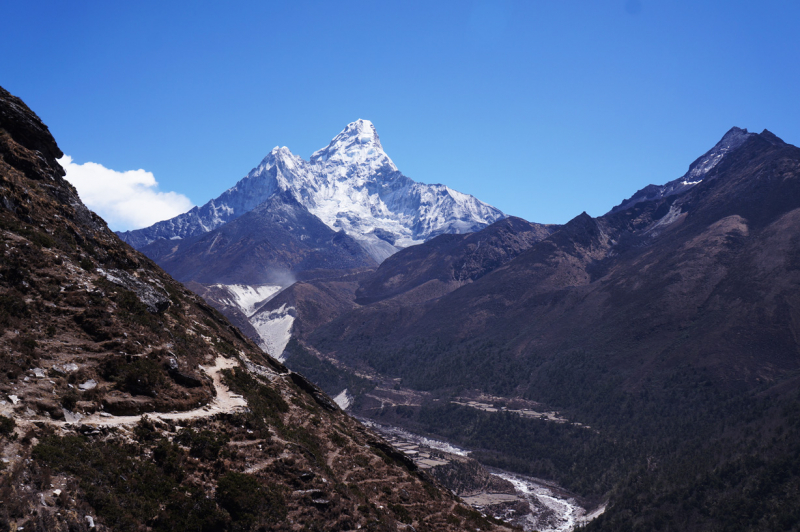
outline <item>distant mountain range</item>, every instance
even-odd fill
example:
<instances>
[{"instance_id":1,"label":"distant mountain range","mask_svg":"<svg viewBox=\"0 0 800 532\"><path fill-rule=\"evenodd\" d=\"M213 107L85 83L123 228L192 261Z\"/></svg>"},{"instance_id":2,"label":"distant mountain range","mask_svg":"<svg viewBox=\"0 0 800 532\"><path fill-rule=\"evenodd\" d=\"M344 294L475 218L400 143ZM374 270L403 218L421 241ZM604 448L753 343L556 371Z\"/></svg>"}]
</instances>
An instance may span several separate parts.
<instances>
[{"instance_id":1,"label":"distant mountain range","mask_svg":"<svg viewBox=\"0 0 800 532\"><path fill-rule=\"evenodd\" d=\"M440 234L473 232L503 217L503 213L469 195L460 193L443 185L428 185L415 182L401 173L384 151L375 127L367 119L352 122L324 148L314 153L308 162L294 155L285 147L276 147L247 176L217 198L174 218L157 223L147 228L119 233L122 239L139 250L161 239L170 240L185 239L207 233L249 212L273 197L292 198L334 231L343 231L358 242L375 261L380 262L399 249L421 243Z\"/></svg>"},{"instance_id":2,"label":"distant mountain range","mask_svg":"<svg viewBox=\"0 0 800 532\"><path fill-rule=\"evenodd\" d=\"M377 263L355 240L343 231L337 232L331 229L299 203L288 192L279 191L249 212L213 230L183 239L168 240L162 239L143 247L142 251L159 262L164 268L181 281L207 283L288 285L302 272L321 270L344 270L376 267Z\"/></svg>"}]
</instances>

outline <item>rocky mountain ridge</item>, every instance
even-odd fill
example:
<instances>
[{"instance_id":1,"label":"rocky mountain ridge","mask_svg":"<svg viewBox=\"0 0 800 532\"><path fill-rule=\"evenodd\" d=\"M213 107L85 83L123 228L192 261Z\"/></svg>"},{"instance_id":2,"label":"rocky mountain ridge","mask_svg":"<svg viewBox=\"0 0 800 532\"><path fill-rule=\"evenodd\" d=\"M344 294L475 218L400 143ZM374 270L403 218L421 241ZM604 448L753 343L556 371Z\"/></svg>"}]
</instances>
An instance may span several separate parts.
<instances>
[{"instance_id":1,"label":"rocky mountain ridge","mask_svg":"<svg viewBox=\"0 0 800 532\"><path fill-rule=\"evenodd\" d=\"M501 330L514 339L515 351L524 352L544 344L543 337L563 344L563 337L578 345L577 338L588 336L588 325L604 318L605 314L588 314L581 320L563 320L563 314L549 314L574 298L587 302L597 297L597 304L618 300L619 309L637 301L639 316L634 312L612 326L608 321L601 329L612 330L654 322L641 316L667 315L683 305L701 309L706 298L716 293L711 288L731 273L736 260L751 260L748 255L730 256L732 248L764 247L774 240L781 267L764 271L763 275L777 276L765 296L782 286L787 289L792 273L790 262L792 245L786 233L776 232L778 225L789 231L798 194L794 187L793 172L797 150L766 131L760 134L747 134L745 141L726 155L690 189L666 197L634 202L631 206L595 219L584 213L481 278L436 300L416 320L395 327L415 336L475 337L484 331L496 339ZM336 336L363 336L367 330L335 323ZM698 310L688 310L675 316L677 331ZM539 305L555 296L558 306ZM675 286L666 290L662 283L672 278ZM658 291L651 293L638 288L651 285ZM651 271L660 271L664 276L651 279ZM663 304L654 304L655 297L666 298ZM597 338L615 339L599 332ZM566 306L562 310L569 313L577 311ZM762 240L754 240L754 234L761 234ZM631 292L621 287L638 287ZM522 327L530 333L518 333Z\"/></svg>"},{"instance_id":2,"label":"rocky mountain ridge","mask_svg":"<svg viewBox=\"0 0 800 532\"><path fill-rule=\"evenodd\" d=\"M193 282L190 286L241 328L260 345L267 346L281 359L291 337L324 323L341 313L372 302L386 300L394 304L394 300L419 303L437 298L479 278L512 258L556 230L558 226L535 224L513 217L499 220L483 231L475 233L441 235L420 246L410 246L389 257L376 272L369 267L347 270L318 270L302 272L294 283L250 285L233 284L231 277L221 275L215 279L223 281L212 285L210 277L205 283ZM236 297L238 293L256 294L256 299ZM170 262L162 261L170 269Z\"/></svg>"},{"instance_id":3,"label":"rocky mountain ridge","mask_svg":"<svg viewBox=\"0 0 800 532\"><path fill-rule=\"evenodd\" d=\"M702 182L703 178L718 164L722 161L724 157L744 144L755 133L748 133L747 129L732 127L715 146L697 159L691 164L687 173L683 176L664 185L650 185L638 191L632 196L613 208L610 212L615 212L627 209L639 202L663 198L673 195L679 195L684 193L694 186Z\"/></svg>"}]
</instances>

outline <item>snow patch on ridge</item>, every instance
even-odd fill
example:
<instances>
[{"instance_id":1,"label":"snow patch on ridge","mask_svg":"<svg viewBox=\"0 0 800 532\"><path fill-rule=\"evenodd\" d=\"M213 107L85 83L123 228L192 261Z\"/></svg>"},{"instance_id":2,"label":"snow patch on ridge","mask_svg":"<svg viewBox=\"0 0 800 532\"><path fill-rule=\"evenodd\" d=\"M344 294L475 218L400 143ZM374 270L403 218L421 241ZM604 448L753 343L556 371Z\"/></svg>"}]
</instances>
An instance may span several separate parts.
<instances>
[{"instance_id":1,"label":"snow patch on ridge","mask_svg":"<svg viewBox=\"0 0 800 532\"><path fill-rule=\"evenodd\" d=\"M750 133L745 129L734 127L728 131L714 147L693 162L684 176L669 182L664 185L650 185L640 190L630 198L613 208L610 212L617 212L629 208L642 201L658 199L673 195L681 195L702 182L712 169L718 165L726 156L740 147L749 139L757 134Z\"/></svg>"},{"instance_id":2,"label":"snow patch on ridge","mask_svg":"<svg viewBox=\"0 0 800 532\"><path fill-rule=\"evenodd\" d=\"M343 391L336 395L333 399L336 404L343 410L347 410L347 409L352 403L353 397L348 393L348 389L346 387Z\"/></svg>"},{"instance_id":3,"label":"snow patch on ridge","mask_svg":"<svg viewBox=\"0 0 800 532\"><path fill-rule=\"evenodd\" d=\"M754 133L748 133L747 129L742 129L734 127L726 133L720 141L708 152L692 164L689 171L683 178L683 183L692 185L699 183L705 175L709 173L723 158L727 154L736 149L746 142L749 138L755 135Z\"/></svg>"},{"instance_id":4,"label":"snow patch on ridge","mask_svg":"<svg viewBox=\"0 0 800 532\"><path fill-rule=\"evenodd\" d=\"M269 354L281 362L285 361L284 352L286 346L291 338L291 331L296 316L295 308L284 304L279 308L271 311L258 313L250 317L250 322L260 337L259 345Z\"/></svg>"},{"instance_id":5,"label":"snow patch on ridge","mask_svg":"<svg viewBox=\"0 0 800 532\"><path fill-rule=\"evenodd\" d=\"M240 308L244 314L248 317L252 316L258 307L268 301L284 288L282 286L274 285L248 285L236 284L230 285L220 284L216 284L211 286L227 291L230 295L230 298L220 299L223 303Z\"/></svg>"}]
</instances>

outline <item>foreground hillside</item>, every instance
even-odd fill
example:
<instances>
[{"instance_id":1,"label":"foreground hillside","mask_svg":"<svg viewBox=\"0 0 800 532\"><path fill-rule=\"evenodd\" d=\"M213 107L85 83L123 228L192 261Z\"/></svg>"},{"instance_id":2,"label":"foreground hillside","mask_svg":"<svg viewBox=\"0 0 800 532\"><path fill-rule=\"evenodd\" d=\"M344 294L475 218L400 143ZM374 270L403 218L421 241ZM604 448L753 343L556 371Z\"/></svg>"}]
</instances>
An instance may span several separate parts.
<instances>
[{"instance_id":1,"label":"foreground hillside","mask_svg":"<svg viewBox=\"0 0 800 532\"><path fill-rule=\"evenodd\" d=\"M262 352L223 317L108 230L106 224L83 205L55 159L62 155L46 127L21 101L0 88L0 325L0 530L294 530L488 530L495 526L457 501L380 438L344 414L319 389Z\"/></svg>"}]
</instances>

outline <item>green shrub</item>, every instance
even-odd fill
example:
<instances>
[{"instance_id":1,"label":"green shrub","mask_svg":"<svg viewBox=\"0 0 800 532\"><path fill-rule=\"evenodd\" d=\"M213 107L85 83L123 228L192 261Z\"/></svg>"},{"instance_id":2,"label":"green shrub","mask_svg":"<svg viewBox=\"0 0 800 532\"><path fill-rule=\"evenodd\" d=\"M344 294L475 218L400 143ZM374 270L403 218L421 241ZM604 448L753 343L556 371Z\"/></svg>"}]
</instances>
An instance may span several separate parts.
<instances>
[{"instance_id":1,"label":"green shrub","mask_svg":"<svg viewBox=\"0 0 800 532\"><path fill-rule=\"evenodd\" d=\"M116 287L117 292L114 298L118 306L120 317L130 323L136 324L148 328L154 332L160 332L160 321L149 312L146 307L133 292L120 287Z\"/></svg>"},{"instance_id":2,"label":"green shrub","mask_svg":"<svg viewBox=\"0 0 800 532\"><path fill-rule=\"evenodd\" d=\"M29 226L23 225L16 221L6 221L0 223L0 227L16 233L26 238L38 248L44 247L49 248L53 247L55 243L54 239L46 233L40 231Z\"/></svg>"},{"instance_id":3,"label":"green shrub","mask_svg":"<svg viewBox=\"0 0 800 532\"><path fill-rule=\"evenodd\" d=\"M15 419L0 415L0 435L4 436L8 436L12 434L14 429L16 425L14 420Z\"/></svg>"},{"instance_id":4,"label":"green shrub","mask_svg":"<svg viewBox=\"0 0 800 532\"><path fill-rule=\"evenodd\" d=\"M76 436L59 437L51 435L43 438L32 452L32 458L55 472L69 474L77 480L84 499L96 512L101 521L108 529L118 531L138 531L149 529L159 532L213 532L232 529L230 517L198 486L184 482L188 477L184 471L185 453L176 445L160 437L152 447L152 460L143 459L143 446L94 441ZM252 522L266 523L286 518L286 508L281 494L269 489L247 480L242 484L239 477L233 476L221 481L223 498L236 516L241 519L233 529L247 529ZM146 423L136 429L149 430L150 425Z\"/></svg>"},{"instance_id":5,"label":"green shrub","mask_svg":"<svg viewBox=\"0 0 800 532\"><path fill-rule=\"evenodd\" d=\"M51 248L56 244L52 237L45 233L37 231L33 231L28 237L31 242L36 246L40 248Z\"/></svg>"},{"instance_id":6,"label":"green shrub","mask_svg":"<svg viewBox=\"0 0 800 532\"><path fill-rule=\"evenodd\" d=\"M330 438L332 442L336 445L340 447L344 447L347 443L347 439L337 431L331 431Z\"/></svg>"},{"instance_id":7,"label":"green shrub","mask_svg":"<svg viewBox=\"0 0 800 532\"><path fill-rule=\"evenodd\" d=\"M280 414L288 412L289 406L278 391L257 381L250 373L239 368L231 370L225 370L223 374L226 382L233 390L245 397L251 412L250 420L257 428L268 434L270 424L279 429L283 426Z\"/></svg>"},{"instance_id":8,"label":"green shrub","mask_svg":"<svg viewBox=\"0 0 800 532\"><path fill-rule=\"evenodd\" d=\"M69 389L62 397L61 401L61 405L66 409L72 411L74 410L78 400L80 399L77 393L74 389Z\"/></svg>"},{"instance_id":9,"label":"green shrub","mask_svg":"<svg viewBox=\"0 0 800 532\"><path fill-rule=\"evenodd\" d=\"M170 442L165 439L161 439L153 450L153 460L166 474L175 478L180 481L184 478L183 462L185 454L178 446Z\"/></svg>"},{"instance_id":10,"label":"green shrub","mask_svg":"<svg viewBox=\"0 0 800 532\"><path fill-rule=\"evenodd\" d=\"M257 521L278 522L286 518L287 512L285 500L281 493L260 484L254 476L236 472L229 472L219 478L216 493L216 499L220 506L229 513L233 521L244 525L248 525Z\"/></svg>"},{"instance_id":11,"label":"green shrub","mask_svg":"<svg viewBox=\"0 0 800 532\"><path fill-rule=\"evenodd\" d=\"M226 434L205 430L197 432L190 428L185 428L180 431L174 440L180 444L189 447L191 456L208 460L214 460L218 457L220 452L230 439Z\"/></svg>"},{"instance_id":12,"label":"green shrub","mask_svg":"<svg viewBox=\"0 0 800 532\"><path fill-rule=\"evenodd\" d=\"M135 426L134 429L134 434L139 442L152 442L160 439L160 435L157 430L155 425L149 417L143 416Z\"/></svg>"},{"instance_id":13,"label":"green shrub","mask_svg":"<svg viewBox=\"0 0 800 532\"><path fill-rule=\"evenodd\" d=\"M74 317L75 322L79 325L84 332L91 337L94 341L99 342L110 340L112 338L111 329L113 325L111 318L111 314L101 309L91 308Z\"/></svg>"},{"instance_id":14,"label":"green shrub","mask_svg":"<svg viewBox=\"0 0 800 532\"><path fill-rule=\"evenodd\" d=\"M209 499L203 491L191 485L185 493L173 493L166 502L164 510L153 524L153 530L157 532L173 532L177 531L196 532L217 532L230 529L230 519L218 506L214 499Z\"/></svg>"},{"instance_id":15,"label":"green shrub","mask_svg":"<svg viewBox=\"0 0 800 532\"><path fill-rule=\"evenodd\" d=\"M152 461L140 460L135 447L101 442L89 442L82 437L74 436L60 437L47 435L32 449L32 458L51 468L54 472L67 473L76 477L87 501L104 520L106 525L113 530L130 531L140 530L141 525L158 516L162 502L173 496L178 484L175 478L168 475Z\"/></svg>"},{"instance_id":16,"label":"green shrub","mask_svg":"<svg viewBox=\"0 0 800 532\"><path fill-rule=\"evenodd\" d=\"M20 335L13 342L14 347L21 353L28 356L33 356L38 345L37 341L31 336Z\"/></svg>"},{"instance_id":17,"label":"green shrub","mask_svg":"<svg viewBox=\"0 0 800 532\"><path fill-rule=\"evenodd\" d=\"M29 316L30 312L24 298L16 290L12 290L7 293L0 296L0 325L9 325L12 320Z\"/></svg>"},{"instance_id":18,"label":"green shrub","mask_svg":"<svg viewBox=\"0 0 800 532\"><path fill-rule=\"evenodd\" d=\"M403 523L408 524L412 524L412 518L410 514L406 508L400 504L389 504L389 509L396 515L397 519Z\"/></svg>"},{"instance_id":19,"label":"green shrub","mask_svg":"<svg viewBox=\"0 0 800 532\"><path fill-rule=\"evenodd\" d=\"M121 389L133 395L142 395L155 396L157 389L169 383L165 377L165 370L155 361L145 358L137 358L128 363L124 357L118 356L107 359L103 365L103 377L107 380L115 381Z\"/></svg>"}]
</instances>

